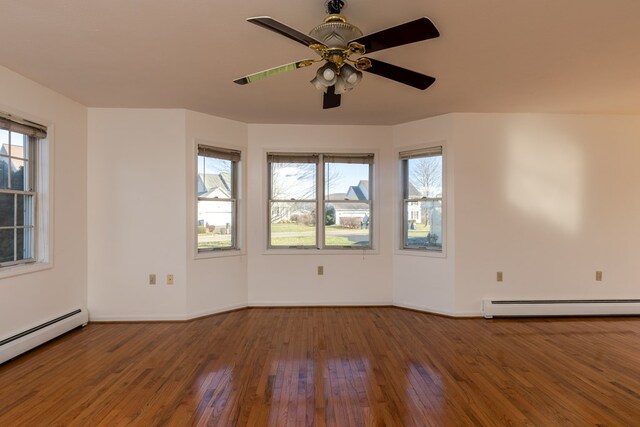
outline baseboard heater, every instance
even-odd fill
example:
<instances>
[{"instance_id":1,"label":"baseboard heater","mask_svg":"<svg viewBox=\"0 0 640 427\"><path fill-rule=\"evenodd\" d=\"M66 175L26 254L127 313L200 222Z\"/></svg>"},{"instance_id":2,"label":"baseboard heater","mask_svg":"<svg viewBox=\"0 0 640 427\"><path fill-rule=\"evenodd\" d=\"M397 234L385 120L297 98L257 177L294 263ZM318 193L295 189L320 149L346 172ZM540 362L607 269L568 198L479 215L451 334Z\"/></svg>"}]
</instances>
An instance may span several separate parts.
<instances>
[{"instance_id":1,"label":"baseboard heater","mask_svg":"<svg viewBox=\"0 0 640 427\"><path fill-rule=\"evenodd\" d=\"M503 300L483 299L483 314L485 318L500 317L555 316L599 316L640 315L640 299L622 299L548 300Z\"/></svg>"},{"instance_id":2,"label":"baseboard heater","mask_svg":"<svg viewBox=\"0 0 640 427\"><path fill-rule=\"evenodd\" d=\"M88 315L86 310L78 309L14 335L0 340L0 364L1 364L19 355L67 332L77 327L86 325L88 321Z\"/></svg>"}]
</instances>

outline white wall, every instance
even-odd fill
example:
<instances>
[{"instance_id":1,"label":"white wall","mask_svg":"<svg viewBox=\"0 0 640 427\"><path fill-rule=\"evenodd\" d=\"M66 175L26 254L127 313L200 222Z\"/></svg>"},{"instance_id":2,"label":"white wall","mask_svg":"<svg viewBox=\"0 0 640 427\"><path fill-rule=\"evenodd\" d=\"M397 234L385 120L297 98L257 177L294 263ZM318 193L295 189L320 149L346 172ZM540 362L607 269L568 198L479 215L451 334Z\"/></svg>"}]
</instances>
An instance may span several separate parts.
<instances>
[{"instance_id":1,"label":"white wall","mask_svg":"<svg viewBox=\"0 0 640 427\"><path fill-rule=\"evenodd\" d=\"M395 201L393 212L394 235L393 246L393 303L400 306L450 315L455 315L455 284L454 280L456 239L455 217L454 178L455 147L452 140L453 126L453 115L445 115L396 126L393 129L394 152L392 165L394 172L393 200ZM405 251L398 249L402 246L401 235L401 182L398 153L411 148L443 145L444 161L443 168L445 191L444 199L446 216L443 224L445 239L442 254L417 253L413 251Z\"/></svg>"},{"instance_id":2,"label":"white wall","mask_svg":"<svg viewBox=\"0 0 640 427\"><path fill-rule=\"evenodd\" d=\"M248 197L245 184L248 167L246 160L240 163L238 216L240 252L195 256L195 221L196 215L195 206L196 188L195 179L197 171L195 161L197 144L201 143L216 146L241 150L245 159L247 152L247 124L241 123L194 112L186 111L186 177L187 211L186 232L188 245L186 253L187 283L187 311L190 317L200 316L247 305L247 276L246 241L246 213L245 202Z\"/></svg>"},{"instance_id":3,"label":"white wall","mask_svg":"<svg viewBox=\"0 0 640 427\"><path fill-rule=\"evenodd\" d=\"M7 337L79 308L84 308L86 303L87 245L85 235L87 227L86 200L86 180L87 176L86 155L87 146L86 127L87 111L85 107L7 69L0 66L0 110L20 116L50 126L50 145L54 150L50 153L54 174L50 187L54 196L49 205L53 212L52 268L16 276L6 276L6 269L0 277L0 338Z\"/></svg>"},{"instance_id":4,"label":"white wall","mask_svg":"<svg viewBox=\"0 0 640 427\"><path fill-rule=\"evenodd\" d=\"M394 127L394 144L397 149L438 140L444 140L447 184L447 245L445 258L411 257L400 251L394 257L394 304L460 316L481 314L482 298L544 299L640 298L640 273L635 264L640 255L640 228L636 223L640 215L640 194L636 185L640 180L640 118L635 116L596 116L521 114L451 114ZM595 282L595 270L604 271L604 281ZM504 272L504 283L496 282L496 271Z\"/></svg>"},{"instance_id":5,"label":"white wall","mask_svg":"<svg viewBox=\"0 0 640 427\"><path fill-rule=\"evenodd\" d=\"M88 216L89 220L88 235L88 302L91 320L148 320L185 318L187 311L187 274L185 256L187 252L186 217L186 190L185 110L123 109L102 109L90 108L88 116ZM157 286L148 285L149 273L157 274ZM175 285L166 285L166 274L174 274Z\"/></svg>"},{"instance_id":6,"label":"white wall","mask_svg":"<svg viewBox=\"0 0 640 427\"><path fill-rule=\"evenodd\" d=\"M637 266L640 258L640 190L640 117L504 114L454 114L455 227L456 231L455 309L457 313L479 312L482 297L558 299L569 298L640 298L640 270ZM595 282L595 270L603 270L603 282ZM504 271L504 283L496 283L496 271Z\"/></svg>"},{"instance_id":7,"label":"white wall","mask_svg":"<svg viewBox=\"0 0 640 427\"><path fill-rule=\"evenodd\" d=\"M391 243L393 231L391 220L393 201L391 195L393 181L391 161L392 151L392 136L390 127L362 126L261 125L249 125L248 188L247 212L248 258L248 296L250 305L355 304L389 304L392 298L391 275ZM373 151L376 155L376 167L374 185L375 232L376 236L374 253L359 251L340 251L335 254L320 254L315 251L266 250L267 228L267 179L266 152L271 150L294 152L324 152ZM320 265L324 266L324 276L318 276L316 268Z\"/></svg>"},{"instance_id":8,"label":"white wall","mask_svg":"<svg viewBox=\"0 0 640 427\"><path fill-rule=\"evenodd\" d=\"M636 189L640 178L640 117L506 114L451 114L392 127L360 126L249 125L182 110L116 109L88 109L4 68L0 68L1 109L52 126L53 189L53 268L21 275L0 276L0 337L8 336L88 304L93 319L183 319L244 305L299 304L394 304L454 315L480 314L481 298L639 298L637 260L640 256L640 192ZM271 150L331 152L372 151L377 155L374 189L375 251L320 253L266 250L266 152ZM243 252L228 256L197 259L194 255L194 157L197 140L244 150L241 218ZM445 148L446 204L446 247L444 257L415 256L399 250L400 198L397 153L402 149L441 142ZM147 285L149 272L158 274L157 286ZM595 282L595 270L604 271L604 282ZM505 282L497 284L495 272L503 270ZM175 274L175 285L165 285L165 276ZM316 275L317 265L324 265L325 275Z\"/></svg>"}]
</instances>

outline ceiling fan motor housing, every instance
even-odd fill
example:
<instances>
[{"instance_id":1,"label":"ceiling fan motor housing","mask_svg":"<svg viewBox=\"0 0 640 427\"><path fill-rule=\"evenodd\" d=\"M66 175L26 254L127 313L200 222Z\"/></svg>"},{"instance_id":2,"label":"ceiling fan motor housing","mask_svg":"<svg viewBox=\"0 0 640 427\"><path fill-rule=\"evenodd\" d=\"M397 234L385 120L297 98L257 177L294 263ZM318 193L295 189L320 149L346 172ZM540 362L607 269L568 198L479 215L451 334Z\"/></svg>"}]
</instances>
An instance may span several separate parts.
<instances>
[{"instance_id":1,"label":"ceiling fan motor housing","mask_svg":"<svg viewBox=\"0 0 640 427\"><path fill-rule=\"evenodd\" d=\"M346 18L342 15L338 14L329 14L324 20L323 24L319 25L310 31L309 35L315 39L324 43L327 47L332 48L347 49L349 41L353 40L362 36L363 34L359 28L347 22Z\"/></svg>"}]
</instances>

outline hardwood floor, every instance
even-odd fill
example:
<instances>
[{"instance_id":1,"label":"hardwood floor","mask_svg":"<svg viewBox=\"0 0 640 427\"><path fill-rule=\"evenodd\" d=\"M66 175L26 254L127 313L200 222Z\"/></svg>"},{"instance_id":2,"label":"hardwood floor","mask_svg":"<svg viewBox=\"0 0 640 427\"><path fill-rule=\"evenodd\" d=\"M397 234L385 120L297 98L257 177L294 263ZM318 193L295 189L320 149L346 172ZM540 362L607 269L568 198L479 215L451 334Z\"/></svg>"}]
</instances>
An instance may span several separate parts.
<instances>
[{"instance_id":1,"label":"hardwood floor","mask_svg":"<svg viewBox=\"0 0 640 427\"><path fill-rule=\"evenodd\" d=\"M379 308L319 308L247 309L185 323L125 324L89 324L0 367L0 426L42 426L197 425L242 426L367 425L405 426L598 425L623 426L640 425L640 318L534 320L451 319L389 307Z\"/></svg>"}]
</instances>

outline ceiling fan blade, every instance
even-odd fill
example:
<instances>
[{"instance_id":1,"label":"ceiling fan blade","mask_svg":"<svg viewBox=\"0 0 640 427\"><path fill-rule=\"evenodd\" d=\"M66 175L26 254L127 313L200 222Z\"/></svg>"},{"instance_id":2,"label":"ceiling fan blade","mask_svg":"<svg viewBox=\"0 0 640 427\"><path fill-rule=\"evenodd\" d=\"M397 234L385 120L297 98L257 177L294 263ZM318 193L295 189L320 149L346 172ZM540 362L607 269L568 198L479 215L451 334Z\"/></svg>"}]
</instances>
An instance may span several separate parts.
<instances>
[{"instance_id":1,"label":"ceiling fan blade","mask_svg":"<svg viewBox=\"0 0 640 427\"><path fill-rule=\"evenodd\" d=\"M288 26L268 16L256 17L248 18L247 21L267 29L273 31L293 40L308 46L315 44L325 45L324 44L315 39Z\"/></svg>"},{"instance_id":2,"label":"ceiling fan blade","mask_svg":"<svg viewBox=\"0 0 640 427\"><path fill-rule=\"evenodd\" d=\"M243 85L250 83L269 77L308 66L313 64L315 61L308 59L287 64L262 71L245 76L233 81L238 84Z\"/></svg>"},{"instance_id":3,"label":"ceiling fan blade","mask_svg":"<svg viewBox=\"0 0 640 427\"><path fill-rule=\"evenodd\" d=\"M434 24L426 17L421 18L355 39L351 41L359 43L365 46L365 53L369 53L412 43L438 37L440 35Z\"/></svg>"},{"instance_id":4,"label":"ceiling fan blade","mask_svg":"<svg viewBox=\"0 0 640 427\"><path fill-rule=\"evenodd\" d=\"M339 107L341 103L341 95L335 93L335 85L334 85L327 88L327 92L324 93L323 100L323 109L327 109Z\"/></svg>"},{"instance_id":5,"label":"ceiling fan blade","mask_svg":"<svg viewBox=\"0 0 640 427\"><path fill-rule=\"evenodd\" d=\"M413 87L419 89L424 90L434 83L436 79L433 77L429 76L404 68L400 67L377 60L370 58L366 58L371 61L371 67L365 70L364 71L384 77Z\"/></svg>"}]
</instances>

